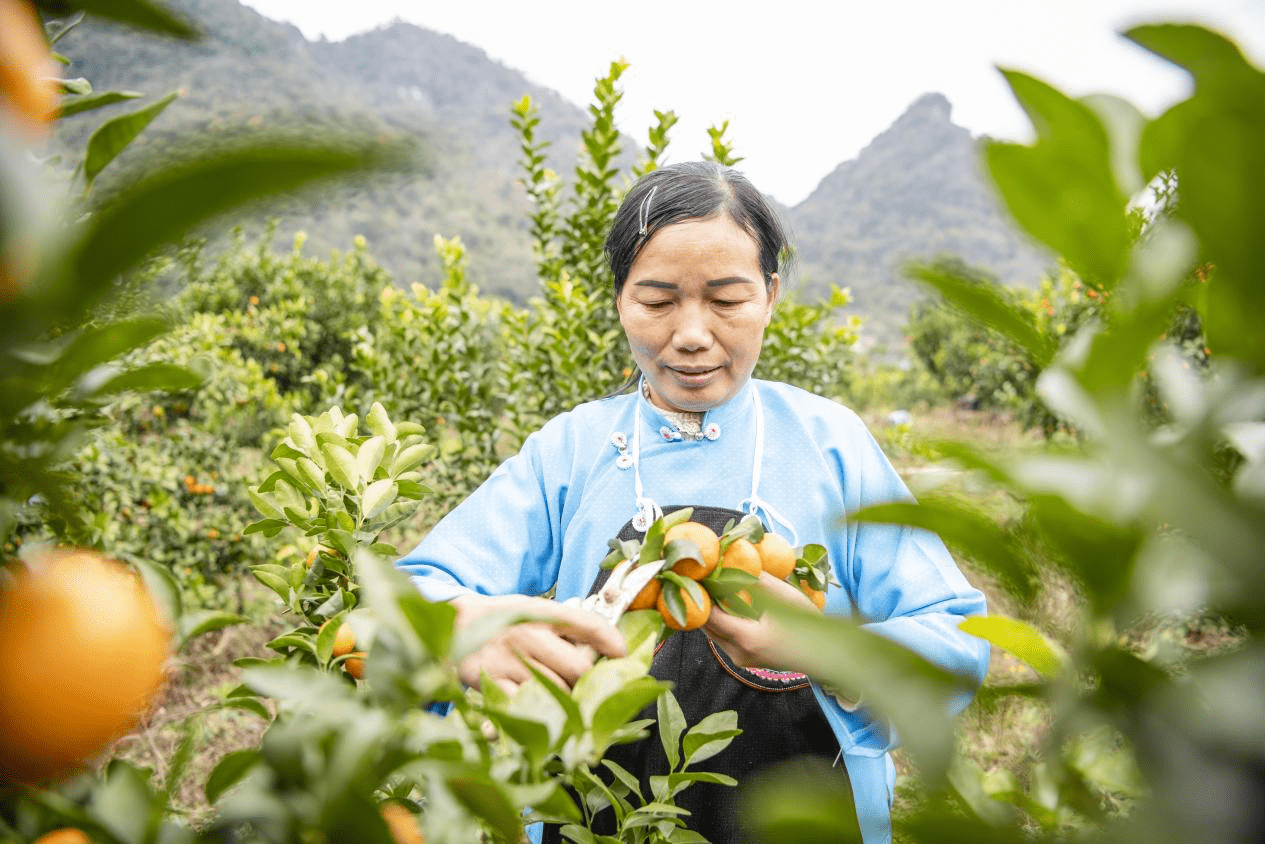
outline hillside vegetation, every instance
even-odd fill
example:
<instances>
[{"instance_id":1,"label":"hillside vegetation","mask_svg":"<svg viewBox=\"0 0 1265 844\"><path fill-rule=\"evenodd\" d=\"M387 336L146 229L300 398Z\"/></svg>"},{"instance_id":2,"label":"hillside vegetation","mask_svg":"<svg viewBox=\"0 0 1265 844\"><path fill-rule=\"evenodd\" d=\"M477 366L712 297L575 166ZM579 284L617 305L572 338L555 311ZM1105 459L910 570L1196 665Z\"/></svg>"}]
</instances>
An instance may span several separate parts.
<instances>
[{"instance_id":1,"label":"hillside vegetation","mask_svg":"<svg viewBox=\"0 0 1265 844\"><path fill-rule=\"evenodd\" d=\"M339 42L308 41L292 26L269 20L234 0L184 0L173 5L203 24L209 36L191 48L108 23L87 23L66 37L61 48L73 60L70 73L98 80L98 86L140 90L156 97L178 87L183 93L121 161L115 180L124 182L174 136L194 132L210 142L270 127L329 125L403 135L421 141L430 155L426 173L382 178L355 188L283 200L236 222L258 230L267 216L279 217L277 244L282 250L296 231L306 231L313 252L347 249L356 234L366 237L375 256L401 286L438 283L442 273L431 252L432 236L459 237L470 250L469 279L481 289L522 303L537 291L526 215L528 204L516 171L517 139L509 121L511 104L527 93L540 110L539 138L549 141L548 166L569 179L575 162L579 132L587 120L581 109L468 44L401 21ZM800 257L798 276L808 297L827 298L832 284L852 289L855 313L865 316L864 342L900 348L900 328L919 289L903 277L902 264L909 259L953 254L1005 281L1033 286L1047 263L1008 220L980 172L977 140L951 121L949 102L931 93L917 101L854 160L841 163L805 201L785 210ZM59 147L72 150L82 143L91 120L70 118L60 130ZM623 137L620 165L627 166L646 139Z\"/></svg>"}]
</instances>

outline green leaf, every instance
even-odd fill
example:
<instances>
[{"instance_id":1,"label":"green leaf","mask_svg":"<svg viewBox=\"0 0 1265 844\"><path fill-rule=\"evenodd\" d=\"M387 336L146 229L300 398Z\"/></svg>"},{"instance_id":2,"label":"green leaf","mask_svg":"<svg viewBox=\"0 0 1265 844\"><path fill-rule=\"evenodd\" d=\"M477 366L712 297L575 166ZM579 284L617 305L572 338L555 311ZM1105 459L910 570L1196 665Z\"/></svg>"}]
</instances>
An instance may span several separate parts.
<instances>
[{"instance_id":1,"label":"green leaf","mask_svg":"<svg viewBox=\"0 0 1265 844\"><path fill-rule=\"evenodd\" d=\"M143 841L149 821L155 807L153 803L157 795L152 794L144 773L129 763L117 759L109 764L104 783L96 788L92 794L91 811L97 821L119 839L125 841Z\"/></svg>"},{"instance_id":2,"label":"green leaf","mask_svg":"<svg viewBox=\"0 0 1265 844\"><path fill-rule=\"evenodd\" d=\"M657 802L651 802L634 810L625 821L624 828L630 829L654 825L666 817L672 817L685 816L691 814L686 809L665 803Z\"/></svg>"},{"instance_id":3,"label":"green leaf","mask_svg":"<svg viewBox=\"0 0 1265 844\"><path fill-rule=\"evenodd\" d=\"M853 795L844 772L818 759L802 757L762 771L743 783L745 799L739 804L742 828L750 831L755 840L775 842L861 842L861 837ZM918 841L990 841L988 837L958 838L946 835L931 835Z\"/></svg>"},{"instance_id":4,"label":"green leaf","mask_svg":"<svg viewBox=\"0 0 1265 844\"><path fill-rule=\"evenodd\" d=\"M523 836L523 826L518 809L500 785L480 772L448 776L445 781L447 788L461 804L484 823L495 837L510 842L519 841Z\"/></svg>"},{"instance_id":5,"label":"green leaf","mask_svg":"<svg viewBox=\"0 0 1265 844\"><path fill-rule=\"evenodd\" d=\"M1221 34L1191 25L1160 25L1132 28L1126 35L1149 50L1186 69L1195 79L1195 94L1146 126L1140 146L1145 176L1168 170L1176 173L1180 197L1175 214L1197 234L1202 250L1201 259L1212 265L1201 314L1211 348L1250 362L1257 373L1265 369L1265 339L1254 317L1265 309L1265 294L1260 283L1260 268L1265 265L1265 201L1256 187L1265 172L1265 75L1245 59L1241 51Z\"/></svg>"},{"instance_id":6,"label":"green leaf","mask_svg":"<svg viewBox=\"0 0 1265 844\"><path fill-rule=\"evenodd\" d=\"M649 672L656 646L665 629L665 623L656 609L627 611L617 620L617 627L624 638L628 658L639 660Z\"/></svg>"},{"instance_id":7,"label":"green leaf","mask_svg":"<svg viewBox=\"0 0 1265 844\"><path fill-rule=\"evenodd\" d=\"M320 450L325 459L327 469L335 481L344 489L350 491L356 491L360 479L358 466L354 458L348 450L334 443L325 442L321 445Z\"/></svg>"},{"instance_id":8,"label":"green leaf","mask_svg":"<svg viewBox=\"0 0 1265 844\"><path fill-rule=\"evenodd\" d=\"M56 81L63 94L80 95L86 95L91 93L92 89L91 83L87 80L83 78L61 78Z\"/></svg>"},{"instance_id":9,"label":"green leaf","mask_svg":"<svg viewBox=\"0 0 1265 844\"><path fill-rule=\"evenodd\" d=\"M396 428L392 423L383 405L375 400L366 418L366 422L370 430L375 434L384 438L387 444L395 442L397 438Z\"/></svg>"},{"instance_id":10,"label":"green leaf","mask_svg":"<svg viewBox=\"0 0 1265 844\"><path fill-rule=\"evenodd\" d=\"M894 502L868 507L854 514L851 520L858 522L912 525L932 532L995 576L1007 592L1026 605L1035 598L1040 587L1039 575L1017 541L975 509L950 500L927 498L916 503Z\"/></svg>"},{"instance_id":11,"label":"green leaf","mask_svg":"<svg viewBox=\"0 0 1265 844\"><path fill-rule=\"evenodd\" d=\"M48 267L57 275L38 287L39 293L27 306L29 318L43 324L55 317L84 312L108 289L115 279L157 248L181 238L197 224L250 200L285 192L315 181L402 164L401 148L376 142L319 146L306 139L285 140L278 137L223 151L185 153L178 164L163 167L122 188L83 223L63 265Z\"/></svg>"},{"instance_id":12,"label":"green leaf","mask_svg":"<svg viewBox=\"0 0 1265 844\"><path fill-rule=\"evenodd\" d=\"M251 572L259 581L278 595L284 602L288 604L293 593L288 580L271 572L254 567Z\"/></svg>"},{"instance_id":13,"label":"green leaf","mask_svg":"<svg viewBox=\"0 0 1265 844\"><path fill-rule=\"evenodd\" d=\"M158 607L174 630L183 616L183 607L179 585L169 570L162 566L143 560L133 560L135 566L139 571L147 590Z\"/></svg>"},{"instance_id":14,"label":"green leaf","mask_svg":"<svg viewBox=\"0 0 1265 844\"><path fill-rule=\"evenodd\" d=\"M142 93L129 91L108 91L64 98L59 103L59 116L63 118L125 101L142 97Z\"/></svg>"},{"instance_id":15,"label":"green leaf","mask_svg":"<svg viewBox=\"0 0 1265 844\"><path fill-rule=\"evenodd\" d=\"M1017 71L1001 71L1018 101L1032 120L1038 139L1031 148L1007 142L989 142L986 147L986 160L998 188L1014 217L1026 230L1067 260L1070 266L1086 281L1111 288L1126 273L1131 236L1126 197L1115 181L1111 143L1104 126L1093 110L1041 81Z\"/></svg>"},{"instance_id":16,"label":"green leaf","mask_svg":"<svg viewBox=\"0 0 1265 844\"><path fill-rule=\"evenodd\" d=\"M261 533L268 537L274 537L283 529L290 526L290 521L281 519L265 519L248 525L243 531L243 535L249 535L255 533Z\"/></svg>"},{"instance_id":17,"label":"green leaf","mask_svg":"<svg viewBox=\"0 0 1265 844\"><path fill-rule=\"evenodd\" d=\"M634 795L641 796L641 791L640 784L637 778L623 767L612 760L608 759L603 759L601 764L610 771L613 776L627 789L630 795Z\"/></svg>"},{"instance_id":18,"label":"green leaf","mask_svg":"<svg viewBox=\"0 0 1265 844\"><path fill-rule=\"evenodd\" d=\"M543 820L557 823L570 822L580 822L582 818L580 811L575 802L563 787L557 781L545 784L548 789L546 796L533 795L529 797L513 786L509 786L517 804L532 807L532 820Z\"/></svg>"},{"instance_id":19,"label":"green leaf","mask_svg":"<svg viewBox=\"0 0 1265 844\"><path fill-rule=\"evenodd\" d=\"M952 754L954 726L950 716L953 702L975 686L975 679L959 678L903 646L849 620L770 602L765 611L782 629L783 644L798 655L800 670L853 699L864 698L868 709L890 722L919 771L930 782L941 782Z\"/></svg>"},{"instance_id":20,"label":"green leaf","mask_svg":"<svg viewBox=\"0 0 1265 844\"><path fill-rule=\"evenodd\" d=\"M583 729L583 716L576 701L567 690L558 685L539 671L536 667L529 663L525 663L532 675L558 704L564 714L564 721L561 727L562 735L574 735Z\"/></svg>"},{"instance_id":21,"label":"green leaf","mask_svg":"<svg viewBox=\"0 0 1265 844\"><path fill-rule=\"evenodd\" d=\"M127 370L111 378L87 392L89 396L98 397L129 391L176 391L196 388L204 382L202 376L184 367L172 364L157 362Z\"/></svg>"},{"instance_id":22,"label":"green leaf","mask_svg":"<svg viewBox=\"0 0 1265 844\"><path fill-rule=\"evenodd\" d=\"M271 719L272 715L265 704L257 698L236 698L225 701L220 708L225 708L238 709L252 713L267 721Z\"/></svg>"},{"instance_id":23,"label":"green leaf","mask_svg":"<svg viewBox=\"0 0 1265 844\"><path fill-rule=\"evenodd\" d=\"M618 691L610 695L598 705L593 715L591 728L595 744L602 746L609 741L611 735L670 687L668 683L657 680L652 677L642 677L628 682Z\"/></svg>"},{"instance_id":24,"label":"green leaf","mask_svg":"<svg viewBox=\"0 0 1265 844\"><path fill-rule=\"evenodd\" d=\"M737 726L737 714L731 709L710 714L686 732L683 741L684 762L686 767L705 760L724 750L736 736L741 734L742 730Z\"/></svg>"},{"instance_id":25,"label":"green leaf","mask_svg":"<svg viewBox=\"0 0 1265 844\"><path fill-rule=\"evenodd\" d=\"M381 436L373 436L363 442L356 451L356 459L359 476L367 481L372 480L385 454L386 446L386 438Z\"/></svg>"},{"instance_id":26,"label":"green leaf","mask_svg":"<svg viewBox=\"0 0 1265 844\"><path fill-rule=\"evenodd\" d=\"M435 455L435 447L424 442L406 447L394 457L391 467L391 475L397 475L412 470Z\"/></svg>"},{"instance_id":27,"label":"green leaf","mask_svg":"<svg viewBox=\"0 0 1265 844\"><path fill-rule=\"evenodd\" d=\"M315 654L320 665L327 665L331 658L336 638L345 616L345 612L337 612L333 615L328 617L318 630L315 646Z\"/></svg>"},{"instance_id":28,"label":"green leaf","mask_svg":"<svg viewBox=\"0 0 1265 844\"><path fill-rule=\"evenodd\" d=\"M168 803L177 792L199 743L198 738L197 722L188 719L177 727L177 734L179 738L179 744L169 758L167 772L162 784L162 790L164 798Z\"/></svg>"},{"instance_id":29,"label":"green leaf","mask_svg":"<svg viewBox=\"0 0 1265 844\"><path fill-rule=\"evenodd\" d=\"M248 489L247 494L253 505L268 521L281 522L283 515L281 509L274 504L269 498L252 489ZM263 529L256 526L263 523L255 523L248 527L245 532L249 533Z\"/></svg>"},{"instance_id":30,"label":"green leaf","mask_svg":"<svg viewBox=\"0 0 1265 844\"><path fill-rule=\"evenodd\" d=\"M77 333L56 361L57 380L55 385L69 385L74 379L96 367L147 343L167 330L167 322L151 316L110 322L99 326L90 326Z\"/></svg>"},{"instance_id":31,"label":"green leaf","mask_svg":"<svg viewBox=\"0 0 1265 844\"><path fill-rule=\"evenodd\" d=\"M183 649L186 644L199 636L211 632L247 622L247 618L239 614L215 610L198 610L182 614L179 623L179 649Z\"/></svg>"},{"instance_id":32,"label":"green leaf","mask_svg":"<svg viewBox=\"0 0 1265 844\"><path fill-rule=\"evenodd\" d=\"M363 519L371 519L376 517L386 510L396 499L398 492L398 488L395 482L389 478L385 478L368 485L361 497L361 510Z\"/></svg>"},{"instance_id":33,"label":"green leaf","mask_svg":"<svg viewBox=\"0 0 1265 844\"><path fill-rule=\"evenodd\" d=\"M289 649L299 649L316 656L316 647L314 639L310 634L295 633L283 634L274 638L265 645L270 648L279 652L284 652Z\"/></svg>"},{"instance_id":34,"label":"green leaf","mask_svg":"<svg viewBox=\"0 0 1265 844\"><path fill-rule=\"evenodd\" d=\"M355 567L367 604L377 615L382 624L397 630L407 640L417 640L434 659L446 659L452 647L456 617L456 609L447 601L433 602L423 597L409 578L390 562L363 551L358 551L354 557Z\"/></svg>"},{"instance_id":35,"label":"green leaf","mask_svg":"<svg viewBox=\"0 0 1265 844\"><path fill-rule=\"evenodd\" d=\"M147 0L76 0L74 6L92 15L110 19L143 28L151 31L184 39L195 39L201 36L198 30L189 22L169 12L163 5Z\"/></svg>"},{"instance_id":36,"label":"green leaf","mask_svg":"<svg viewBox=\"0 0 1265 844\"><path fill-rule=\"evenodd\" d=\"M485 714L500 730L518 744L533 764L545 758L551 746L551 735L547 725L539 721L494 709L486 709Z\"/></svg>"},{"instance_id":37,"label":"green leaf","mask_svg":"<svg viewBox=\"0 0 1265 844\"><path fill-rule=\"evenodd\" d=\"M669 691L659 698L657 704L657 719L660 739L671 770L676 770L680 761L680 739L687 726L683 711L673 693Z\"/></svg>"},{"instance_id":38,"label":"green leaf","mask_svg":"<svg viewBox=\"0 0 1265 844\"><path fill-rule=\"evenodd\" d=\"M909 269L910 276L923 282L935 290L950 304L988 326L998 331L1021 347L1038 368L1044 368L1053 358L1057 346L1039 328L1032 313L1022 308L1010 305L994 290L973 279L953 274L938 266L916 266Z\"/></svg>"},{"instance_id":39,"label":"green leaf","mask_svg":"<svg viewBox=\"0 0 1265 844\"><path fill-rule=\"evenodd\" d=\"M701 771L683 771L672 773L663 778L667 794L673 796L690 785L698 782L729 786L737 786L737 780L730 776L717 773Z\"/></svg>"},{"instance_id":40,"label":"green leaf","mask_svg":"<svg viewBox=\"0 0 1265 844\"><path fill-rule=\"evenodd\" d=\"M311 666L299 667L284 663L283 664L253 665L242 670L241 679L244 684L257 693L297 707L325 709L352 698L355 693L351 686L329 672Z\"/></svg>"},{"instance_id":41,"label":"green leaf","mask_svg":"<svg viewBox=\"0 0 1265 844\"><path fill-rule=\"evenodd\" d=\"M594 714L605 701L619 692L632 682L646 677L646 671L639 662L626 658L600 660L577 680L571 694L585 718L585 723L592 725Z\"/></svg>"},{"instance_id":42,"label":"green leaf","mask_svg":"<svg viewBox=\"0 0 1265 844\"><path fill-rule=\"evenodd\" d=\"M230 788L237 783L257 764L262 760L262 755L258 749L248 749L228 752L215 767L208 778L204 789L207 802L213 804Z\"/></svg>"},{"instance_id":43,"label":"green leaf","mask_svg":"<svg viewBox=\"0 0 1265 844\"><path fill-rule=\"evenodd\" d=\"M959 629L972 635L982 638L1025 662L1045 678L1052 678L1062 671L1066 663L1066 658L1047 642L1040 632L1027 623L1001 615L965 618L959 625Z\"/></svg>"},{"instance_id":44,"label":"green leaf","mask_svg":"<svg viewBox=\"0 0 1265 844\"><path fill-rule=\"evenodd\" d=\"M149 124L179 96L178 92L172 92L149 106L108 120L94 131L88 142L83 167L86 185L90 186L101 171L121 153Z\"/></svg>"}]
</instances>

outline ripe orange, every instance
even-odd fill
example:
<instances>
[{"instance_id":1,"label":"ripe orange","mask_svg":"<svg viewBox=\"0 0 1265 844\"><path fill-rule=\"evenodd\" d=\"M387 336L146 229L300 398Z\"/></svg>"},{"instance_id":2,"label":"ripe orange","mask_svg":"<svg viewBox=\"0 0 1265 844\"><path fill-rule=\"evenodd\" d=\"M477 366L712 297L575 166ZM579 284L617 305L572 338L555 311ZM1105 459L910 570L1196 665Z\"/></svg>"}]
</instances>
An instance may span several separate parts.
<instances>
[{"instance_id":1,"label":"ripe orange","mask_svg":"<svg viewBox=\"0 0 1265 844\"><path fill-rule=\"evenodd\" d=\"M72 827L67 827L50 831L36 839L34 844L92 844L91 840L82 830Z\"/></svg>"},{"instance_id":2,"label":"ripe orange","mask_svg":"<svg viewBox=\"0 0 1265 844\"><path fill-rule=\"evenodd\" d=\"M672 570L678 574L694 580L700 579L710 573L717 565L720 557L719 538L711 528L700 523L687 521L670 527L665 534L665 545L673 540L684 539L692 541L699 546L699 554L695 557L683 557L673 565Z\"/></svg>"},{"instance_id":3,"label":"ripe orange","mask_svg":"<svg viewBox=\"0 0 1265 844\"><path fill-rule=\"evenodd\" d=\"M638 593L628 607L628 611L654 608L661 592L661 582L656 578L649 581L645 587Z\"/></svg>"},{"instance_id":4,"label":"ripe orange","mask_svg":"<svg viewBox=\"0 0 1265 844\"><path fill-rule=\"evenodd\" d=\"M806 580L801 580L797 583L800 589L813 603L819 610L824 609L826 595L824 591L812 588Z\"/></svg>"},{"instance_id":5,"label":"ripe orange","mask_svg":"<svg viewBox=\"0 0 1265 844\"><path fill-rule=\"evenodd\" d=\"M23 118L31 128L41 127L55 117L58 107L58 89L50 78L57 76L57 70L51 59L48 43L45 39L42 25L31 4L18 0L0 0L0 44L4 45L0 53L0 100L6 101L13 113Z\"/></svg>"},{"instance_id":6,"label":"ripe orange","mask_svg":"<svg viewBox=\"0 0 1265 844\"><path fill-rule=\"evenodd\" d=\"M707 622L711 612L712 604L710 596L706 590L702 590L702 605L695 604L686 590L681 589L681 596L686 609L686 620L684 625L679 625L668 610L662 591L656 601L656 607L667 625L674 630L687 631L697 629Z\"/></svg>"},{"instance_id":7,"label":"ripe orange","mask_svg":"<svg viewBox=\"0 0 1265 844\"><path fill-rule=\"evenodd\" d=\"M755 545L761 560L763 570L780 580L785 580L790 576L794 569L797 559L795 552L786 539L776 534L766 532L760 542Z\"/></svg>"},{"instance_id":8,"label":"ripe orange","mask_svg":"<svg viewBox=\"0 0 1265 844\"><path fill-rule=\"evenodd\" d=\"M140 579L129 568L89 551L61 548L14 569L12 582L0 588L0 779L39 784L72 774L113 739L132 729L161 688L172 643L171 630Z\"/></svg>"},{"instance_id":9,"label":"ripe orange","mask_svg":"<svg viewBox=\"0 0 1265 844\"><path fill-rule=\"evenodd\" d=\"M355 649L356 641L354 632L350 626L344 622L339 627L336 634L332 652L332 657L339 657L350 653Z\"/></svg>"},{"instance_id":10,"label":"ripe orange","mask_svg":"<svg viewBox=\"0 0 1265 844\"><path fill-rule=\"evenodd\" d=\"M761 558L755 545L745 538L738 538L727 547L723 555L721 564L722 568L733 568L742 570L758 578L762 570Z\"/></svg>"},{"instance_id":11,"label":"ripe orange","mask_svg":"<svg viewBox=\"0 0 1265 844\"><path fill-rule=\"evenodd\" d=\"M349 676L356 680L363 680L364 666L364 659L366 655L364 652L353 652L351 656L342 664L345 671Z\"/></svg>"},{"instance_id":12,"label":"ripe orange","mask_svg":"<svg viewBox=\"0 0 1265 844\"><path fill-rule=\"evenodd\" d=\"M418 823L416 816L406 807L398 803L386 803L381 806L380 812L390 831L393 841L397 844L425 844L425 839Z\"/></svg>"}]
</instances>

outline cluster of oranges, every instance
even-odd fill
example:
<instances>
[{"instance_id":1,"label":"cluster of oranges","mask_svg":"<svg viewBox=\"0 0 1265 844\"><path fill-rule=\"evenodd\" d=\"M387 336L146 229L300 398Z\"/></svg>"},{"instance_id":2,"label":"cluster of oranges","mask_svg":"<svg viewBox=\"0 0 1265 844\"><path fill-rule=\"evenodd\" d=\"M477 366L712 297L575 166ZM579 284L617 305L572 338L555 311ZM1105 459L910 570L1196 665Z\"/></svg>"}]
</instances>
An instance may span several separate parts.
<instances>
[{"instance_id":1,"label":"cluster of oranges","mask_svg":"<svg viewBox=\"0 0 1265 844\"><path fill-rule=\"evenodd\" d=\"M343 658L342 667L346 674L356 680L363 679L365 653L356 649L356 636L350 625L345 622L339 622L340 626L337 629L331 654L335 660ZM333 622L326 622L327 626ZM327 628L322 627L322 632Z\"/></svg>"},{"instance_id":2,"label":"cluster of oranges","mask_svg":"<svg viewBox=\"0 0 1265 844\"><path fill-rule=\"evenodd\" d=\"M825 591L814 586L823 578L811 576L809 562L781 536L765 530L753 516L732 524L720 535L707 525L693 521L677 521L663 531L664 572L650 581L631 602L629 610L657 609L667 626L675 630L693 630L705 624L717 599L713 592L728 596L730 590L720 589L720 577L727 571L743 572L753 580L765 572L780 580L787 580L797 585L820 610L825 604ZM739 589L734 596L749 606L752 598L747 590ZM698 583L697 589L682 580Z\"/></svg>"},{"instance_id":3,"label":"cluster of oranges","mask_svg":"<svg viewBox=\"0 0 1265 844\"><path fill-rule=\"evenodd\" d=\"M215 493L215 487L209 484L205 484L198 482L197 478L191 474L184 476L182 483L185 489L190 495L210 495Z\"/></svg>"}]
</instances>

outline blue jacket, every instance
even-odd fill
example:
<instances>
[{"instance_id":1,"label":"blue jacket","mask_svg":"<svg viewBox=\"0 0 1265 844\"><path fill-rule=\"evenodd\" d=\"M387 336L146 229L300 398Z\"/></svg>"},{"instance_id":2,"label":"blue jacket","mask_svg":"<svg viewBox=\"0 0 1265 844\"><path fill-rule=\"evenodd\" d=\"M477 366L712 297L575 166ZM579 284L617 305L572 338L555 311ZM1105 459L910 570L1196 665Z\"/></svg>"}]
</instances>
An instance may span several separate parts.
<instances>
[{"instance_id":1,"label":"blue jacket","mask_svg":"<svg viewBox=\"0 0 1265 844\"><path fill-rule=\"evenodd\" d=\"M757 408L750 391L758 389L764 422L764 444L758 495L794 528L796 544L819 543L827 548L836 579L846 588L829 591L825 612L846 616L855 608L871 628L955 673L982 679L987 669L987 644L956 629L963 616L985 613L984 595L969 585L937 536L907 527L853 523L844 516L870 504L909 499L911 495L859 417L842 405L782 383L752 380L731 401L708 412L702 422L713 438L681 439L661 412L638 393L589 402L556 417L527 439L519 453L502 464L470 497L451 511L399 564L431 600L446 600L464 592L536 595L555 587L557 600L586 595L608 550L607 543L635 513L634 470L628 457L635 419L641 417L639 468L645 495L661 505L706 505L742 509L752 490ZM890 808L895 778L890 756L891 734L861 708L849 711L814 685L815 694L841 745L866 844L891 840ZM772 526L791 539L783 525Z\"/></svg>"}]
</instances>

